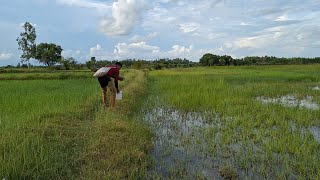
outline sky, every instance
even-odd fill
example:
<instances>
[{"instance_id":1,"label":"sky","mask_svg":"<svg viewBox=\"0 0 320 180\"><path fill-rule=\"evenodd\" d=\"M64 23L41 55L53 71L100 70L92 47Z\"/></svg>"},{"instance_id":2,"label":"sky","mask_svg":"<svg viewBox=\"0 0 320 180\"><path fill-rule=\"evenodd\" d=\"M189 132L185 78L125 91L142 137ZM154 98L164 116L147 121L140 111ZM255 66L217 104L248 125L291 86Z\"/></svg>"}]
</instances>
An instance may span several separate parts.
<instances>
[{"instance_id":1,"label":"sky","mask_svg":"<svg viewBox=\"0 0 320 180\"><path fill-rule=\"evenodd\" d=\"M307 57L320 57L320 0L115 0L0 0L0 66L7 65L17 65L20 61L20 53L16 40L22 30L22 23L31 22L35 27L37 36L36 43L55 43L64 49L62 53L63 57L73 57L79 62L85 62L93 56L98 60L146 59L150 60L160 58L185 58L197 62L206 52L221 55L231 55L234 59L248 56ZM37 64L34 59L32 64Z\"/></svg>"}]
</instances>

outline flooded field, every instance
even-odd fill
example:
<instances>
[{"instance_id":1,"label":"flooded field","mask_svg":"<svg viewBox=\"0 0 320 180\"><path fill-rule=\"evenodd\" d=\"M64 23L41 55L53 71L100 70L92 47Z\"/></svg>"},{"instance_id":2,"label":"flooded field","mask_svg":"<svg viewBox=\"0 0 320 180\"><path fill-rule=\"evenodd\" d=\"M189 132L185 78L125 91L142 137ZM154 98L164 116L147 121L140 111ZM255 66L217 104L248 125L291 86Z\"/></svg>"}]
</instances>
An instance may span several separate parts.
<instances>
[{"instance_id":1,"label":"flooded field","mask_svg":"<svg viewBox=\"0 0 320 180\"><path fill-rule=\"evenodd\" d=\"M261 160L265 161L269 158L267 150L261 145L264 143L269 143L273 140L269 137L262 138L262 144L256 141L248 140L239 141L235 140L230 143L225 143L224 138L229 133L224 130L229 121L236 121L230 117L223 120L215 113L206 111L201 113L199 112L186 112L184 113L174 109L161 106L144 112L145 116L144 119L150 126L154 133L154 147L151 154L153 165L146 177L154 178L169 179L247 179L245 178L254 179L256 178L261 179L268 177L275 177L286 171L286 165L281 163L283 154L274 152L270 155L275 158L277 163L273 165L261 164ZM315 140L320 143L320 128L314 126L306 128L299 128L294 124L290 125L292 132L299 133L304 139L307 133L313 134ZM262 135L263 132L278 130L278 128L274 127L268 130L256 129L252 129L252 136ZM290 179L296 179L297 175L291 172L286 175ZM237 137L241 132L240 128L234 128ZM248 163L247 165L242 163Z\"/></svg>"},{"instance_id":2,"label":"flooded field","mask_svg":"<svg viewBox=\"0 0 320 180\"><path fill-rule=\"evenodd\" d=\"M283 96L275 98L261 97L257 97L257 101L258 100L265 104L269 104L270 103L275 104L279 104L285 107L291 107L304 108L312 110L319 110L319 104L318 104L313 101L312 102L313 98L312 96L305 96L304 98L300 99L297 98L293 95L285 95L287 96Z\"/></svg>"},{"instance_id":3,"label":"flooded field","mask_svg":"<svg viewBox=\"0 0 320 180\"><path fill-rule=\"evenodd\" d=\"M303 126L297 126L296 123L292 122L290 122L290 129L291 131L295 131L299 133L301 135L306 135L304 134L309 133L313 136L314 140L318 142L319 144L320 142L320 126L311 126L307 127Z\"/></svg>"},{"instance_id":4,"label":"flooded field","mask_svg":"<svg viewBox=\"0 0 320 180\"><path fill-rule=\"evenodd\" d=\"M154 163L155 168L151 170L150 176L154 177L169 178L167 177L192 178L198 178L215 179L220 177L217 168L218 164L215 160L215 158L210 156L206 151L207 144L205 140L205 132L208 128L214 126L205 122L210 118L218 118L213 115L208 113L203 114L194 112L182 113L177 110L161 107L145 113L145 121L149 123L155 133L154 148L151 154L155 164Z\"/></svg>"},{"instance_id":5,"label":"flooded field","mask_svg":"<svg viewBox=\"0 0 320 180\"><path fill-rule=\"evenodd\" d=\"M320 96L317 89L320 75L314 76L318 69L310 66L308 70L297 70L293 73L283 70L293 66L282 66L274 69L266 67L244 68L231 68L227 70L219 67L193 69L192 73L187 71L180 70L174 71L155 71L150 74L150 93L142 112L144 121L149 125L154 135L153 141L154 145L151 155L153 163L147 174L147 178L164 179L316 179L320 178L320 145L319 138L320 123L319 119L320 115Z\"/></svg>"},{"instance_id":6,"label":"flooded field","mask_svg":"<svg viewBox=\"0 0 320 180\"><path fill-rule=\"evenodd\" d=\"M308 129L312 135L313 135L315 140L319 143L320 143L320 127L312 126L313 127L309 127Z\"/></svg>"}]
</instances>

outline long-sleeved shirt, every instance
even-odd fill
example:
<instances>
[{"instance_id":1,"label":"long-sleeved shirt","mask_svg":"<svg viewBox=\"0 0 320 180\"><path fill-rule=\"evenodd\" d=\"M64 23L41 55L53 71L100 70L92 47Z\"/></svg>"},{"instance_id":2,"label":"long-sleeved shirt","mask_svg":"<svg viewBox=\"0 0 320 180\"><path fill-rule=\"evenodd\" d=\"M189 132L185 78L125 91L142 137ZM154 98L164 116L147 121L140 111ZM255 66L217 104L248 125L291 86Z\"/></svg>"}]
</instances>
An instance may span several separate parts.
<instances>
[{"instance_id":1,"label":"long-sleeved shirt","mask_svg":"<svg viewBox=\"0 0 320 180\"><path fill-rule=\"evenodd\" d=\"M110 77L113 77L115 80L115 85L118 91L118 82L119 78L120 70L116 65L109 65L111 66L106 66L112 68L108 71L107 75Z\"/></svg>"}]
</instances>

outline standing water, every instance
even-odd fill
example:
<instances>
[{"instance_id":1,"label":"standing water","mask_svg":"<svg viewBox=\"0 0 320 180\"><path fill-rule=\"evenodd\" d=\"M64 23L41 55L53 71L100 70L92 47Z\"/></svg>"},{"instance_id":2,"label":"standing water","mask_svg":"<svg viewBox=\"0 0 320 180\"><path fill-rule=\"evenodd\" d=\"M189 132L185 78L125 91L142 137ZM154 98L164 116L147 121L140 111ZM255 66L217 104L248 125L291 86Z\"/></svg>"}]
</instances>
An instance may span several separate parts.
<instances>
[{"instance_id":1,"label":"standing water","mask_svg":"<svg viewBox=\"0 0 320 180\"><path fill-rule=\"evenodd\" d=\"M312 101L313 97L311 96L307 96L302 99L297 99L295 96L291 95L285 95L287 96L283 96L275 98L271 98L260 96L262 97L257 97L257 101L258 100L265 104L269 104L270 103L275 104L279 104L286 107L293 107L304 108L312 110L319 110L319 105L315 102Z\"/></svg>"},{"instance_id":2,"label":"standing water","mask_svg":"<svg viewBox=\"0 0 320 180\"><path fill-rule=\"evenodd\" d=\"M206 121L205 117L206 117L205 113L195 113L197 112L181 113L175 109L157 108L145 113L145 121L149 123L152 129L155 133L154 148L151 155L152 155L154 162L153 168L148 176L163 178L183 178L192 179L196 178L215 179L222 179L217 170L217 164L213 158L205 152L206 145L205 138L205 130L211 126Z\"/></svg>"}]
</instances>

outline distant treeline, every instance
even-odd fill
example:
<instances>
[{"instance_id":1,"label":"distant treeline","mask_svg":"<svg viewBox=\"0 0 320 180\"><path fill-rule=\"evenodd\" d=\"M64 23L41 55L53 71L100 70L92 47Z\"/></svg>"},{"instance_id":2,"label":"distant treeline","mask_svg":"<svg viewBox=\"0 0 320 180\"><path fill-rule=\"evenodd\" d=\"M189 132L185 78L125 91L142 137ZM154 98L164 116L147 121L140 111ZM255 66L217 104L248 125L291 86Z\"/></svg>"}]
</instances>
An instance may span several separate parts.
<instances>
[{"instance_id":1,"label":"distant treeline","mask_svg":"<svg viewBox=\"0 0 320 180\"><path fill-rule=\"evenodd\" d=\"M212 54L210 53L206 53L199 61L200 65L205 66L227 66L232 65L236 66L245 65L280 65L301 64L313 64L320 63L320 57L312 58L303 58L299 57L287 58L280 58L272 56L264 56L260 57L256 56L249 56L239 59L234 59L230 56L226 55L221 56Z\"/></svg>"},{"instance_id":2,"label":"distant treeline","mask_svg":"<svg viewBox=\"0 0 320 180\"><path fill-rule=\"evenodd\" d=\"M166 58L168 59L147 60L143 60L129 59L120 61L123 65L123 66L128 68L143 69L156 69L156 70L164 68L179 68L177 67L185 68L190 67L199 66L199 62L195 62L185 59L176 58L174 59L170 59ZM90 69L93 69L98 68L103 66L115 64L118 61L112 61L104 60L96 61L95 58L90 59L92 60L86 62L86 67Z\"/></svg>"},{"instance_id":3,"label":"distant treeline","mask_svg":"<svg viewBox=\"0 0 320 180\"><path fill-rule=\"evenodd\" d=\"M279 58L272 56L265 56L261 57L255 56L249 56L244 58L238 59L234 59L230 56L226 55L221 56L207 53L197 62L189 61L191 60L177 58L173 59L168 59L146 60L139 60L131 59L119 61L126 67L138 69L155 69L170 68L174 68L183 67L181 68L200 66L234 66L255 65L279 65L302 64L320 64L320 57L312 58L302 58L298 57L290 58ZM117 61L110 61L106 60L96 61L92 59L86 62L86 67L91 69L101 67L107 65L113 64Z\"/></svg>"},{"instance_id":4,"label":"distant treeline","mask_svg":"<svg viewBox=\"0 0 320 180\"><path fill-rule=\"evenodd\" d=\"M154 69L156 70L164 68L183 68L199 66L232 66L265 65L279 65L302 64L320 64L320 57L312 58L303 58L299 57L287 58L280 58L272 56L264 56L260 57L256 56L250 56L239 59L235 59L230 56L226 55L215 55L210 53L206 53L200 58L199 62L195 62L185 59L177 58L173 59L165 58L153 60L141 60L133 59L119 60L126 68L145 69ZM102 60L97 60L93 57L89 60L84 63L78 63L74 58L71 57L67 58L62 58L59 63L50 68L58 70L83 69L88 69L95 70L103 66L115 64L118 61ZM16 66L12 66L10 65L4 67L6 68L25 68L28 66L25 64L20 64L20 63Z\"/></svg>"}]
</instances>

